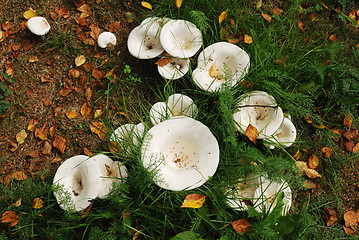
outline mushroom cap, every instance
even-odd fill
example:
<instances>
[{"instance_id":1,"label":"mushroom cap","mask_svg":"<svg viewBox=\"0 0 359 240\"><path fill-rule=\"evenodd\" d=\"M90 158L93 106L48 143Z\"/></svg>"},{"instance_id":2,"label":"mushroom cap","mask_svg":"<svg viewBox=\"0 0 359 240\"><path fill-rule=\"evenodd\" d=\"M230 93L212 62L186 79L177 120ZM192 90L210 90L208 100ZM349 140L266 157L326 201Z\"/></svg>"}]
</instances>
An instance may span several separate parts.
<instances>
[{"instance_id":1,"label":"mushroom cap","mask_svg":"<svg viewBox=\"0 0 359 240\"><path fill-rule=\"evenodd\" d=\"M200 30L192 23L188 21L182 20L169 20L163 27L160 36L160 41L162 46L167 53L174 57L181 58L187 58L191 57L196 54L197 51L201 48L202 44L202 36Z\"/></svg>"},{"instance_id":2,"label":"mushroom cap","mask_svg":"<svg viewBox=\"0 0 359 240\"><path fill-rule=\"evenodd\" d=\"M133 56L140 59L150 59L159 56L164 50L160 42L160 35L161 27L157 21L153 21L147 20L142 24L136 27L130 32L127 43L127 46L130 53Z\"/></svg>"},{"instance_id":3,"label":"mushroom cap","mask_svg":"<svg viewBox=\"0 0 359 240\"><path fill-rule=\"evenodd\" d=\"M143 138L145 129L144 125L140 123L141 124L134 125L136 124L126 124L122 125L116 129L110 138L110 141L120 145L118 146L125 152L123 153L129 154L133 149L139 145L139 140Z\"/></svg>"},{"instance_id":4,"label":"mushroom cap","mask_svg":"<svg viewBox=\"0 0 359 240\"><path fill-rule=\"evenodd\" d=\"M105 48L110 45L116 45L117 40L115 34L114 34L110 32L102 32L98 37L97 41L99 46L102 48Z\"/></svg>"},{"instance_id":5,"label":"mushroom cap","mask_svg":"<svg viewBox=\"0 0 359 240\"><path fill-rule=\"evenodd\" d=\"M94 199L98 196L99 190L101 186L100 181L100 171L97 164L93 161L89 160L89 157L84 155L77 155L68 159L60 165L55 174L53 182L55 186L57 185L62 186L62 189L54 191L54 195L58 203L62 209L67 210L71 210L73 209L77 211L83 210L91 204L90 200Z\"/></svg>"},{"instance_id":6,"label":"mushroom cap","mask_svg":"<svg viewBox=\"0 0 359 240\"><path fill-rule=\"evenodd\" d=\"M236 109L233 116L237 130L243 134L250 123L254 127L259 131L258 139L263 139L268 137L275 133L283 122L283 113L282 109L278 106L275 100L272 96L267 93L263 91L251 91L246 94L242 95L240 99L238 104L236 104Z\"/></svg>"},{"instance_id":7,"label":"mushroom cap","mask_svg":"<svg viewBox=\"0 0 359 240\"><path fill-rule=\"evenodd\" d=\"M273 144L276 145L274 144L278 143L284 147L288 147L292 145L294 142L296 138L296 128L289 118L286 117L285 116L282 124L277 131L273 134L272 138L266 139L270 141L269 146L270 148L274 148Z\"/></svg>"},{"instance_id":8,"label":"mushroom cap","mask_svg":"<svg viewBox=\"0 0 359 240\"><path fill-rule=\"evenodd\" d=\"M151 122L154 126L155 125L163 121L168 118L167 111L167 106L165 102L158 102L153 105L152 106L149 113Z\"/></svg>"},{"instance_id":9,"label":"mushroom cap","mask_svg":"<svg viewBox=\"0 0 359 240\"><path fill-rule=\"evenodd\" d=\"M100 182L101 186L98 193L97 197L101 198L105 198L110 192L112 188L113 183L117 181L121 181L122 180L128 176L126 167L120 162L118 161L114 161L106 155L100 154L92 157L88 160L94 161L97 165L100 171Z\"/></svg>"},{"instance_id":10,"label":"mushroom cap","mask_svg":"<svg viewBox=\"0 0 359 240\"><path fill-rule=\"evenodd\" d=\"M169 117L184 116L195 118L196 117L198 113L198 109L197 107L191 98L185 95L176 93L176 94L171 95L168 97L167 104L167 112Z\"/></svg>"},{"instance_id":11,"label":"mushroom cap","mask_svg":"<svg viewBox=\"0 0 359 240\"><path fill-rule=\"evenodd\" d=\"M162 28L164 24L168 22L168 21L172 19L168 18L165 17L163 18L158 17L149 17L145 19L140 23L140 25L144 25L148 24L150 25L154 24L158 24L159 27Z\"/></svg>"},{"instance_id":12,"label":"mushroom cap","mask_svg":"<svg viewBox=\"0 0 359 240\"><path fill-rule=\"evenodd\" d=\"M277 202L277 197L280 192L284 192L284 196L283 200L284 204L282 210L282 216L286 215L290 209L292 201L292 193L288 183L283 180L279 182L271 181L263 177L260 179L261 183L254 193L254 199L256 199L254 203L254 208L259 212L265 213L266 212L270 213L275 207Z\"/></svg>"},{"instance_id":13,"label":"mushroom cap","mask_svg":"<svg viewBox=\"0 0 359 240\"><path fill-rule=\"evenodd\" d=\"M50 26L46 19L45 18L40 16L30 18L27 22L27 26L30 31L34 34L40 36L44 35L50 30Z\"/></svg>"},{"instance_id":14,"label":"mushroom cap","mask_svg":"<svg viewBox=\"0 0 359 240\"><path fill-rule=\"evenodd\" d=\"M157 65L159 74L166 79L178 79L184 76L188 71L188 66L191 60L187 59L173 58L170 63L169 63L164 66L158 66Z\"/></svg>"},{"instance_id":15,"label":"mushroom cap","mask_svg":"<svg viewBox=\"0 0 359 240\"><path fill-rule=\"evenodd\" d=\"M218 42L207 47L199 54L197 67L192 74L193 79L196 85L205 91L212 92L218 91L223 84L227 84L229 86L233 86L243 78L248 71L250 64L250 59L248 54L242 49L236 45L226 42Z\"/></svg>"},{"instance_id":16,"label":"mushroom cap","mask_svg":"<svg viewBox=\"0 0 359 240\"><path fill-rule=\"evenodd\" d=\"M154 177L153 181L159 186L165 189L176 191L193 189L203 185L216 171L219 161L219 146L216 139L207 126L198 121L188 117L173 117L156 125L149 130L146 135L141 150L141 159L144 167L150 172L154 172Z\"/></svg>"}]
</instances>

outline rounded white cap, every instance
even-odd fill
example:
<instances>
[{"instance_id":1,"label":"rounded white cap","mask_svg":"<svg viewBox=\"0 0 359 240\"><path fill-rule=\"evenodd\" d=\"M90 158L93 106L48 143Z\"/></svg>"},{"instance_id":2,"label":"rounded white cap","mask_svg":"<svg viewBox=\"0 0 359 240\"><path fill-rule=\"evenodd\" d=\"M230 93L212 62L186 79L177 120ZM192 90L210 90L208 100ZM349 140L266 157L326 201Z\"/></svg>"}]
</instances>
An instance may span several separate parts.
<instances>
[{"instance_id":1,"label":"rounded white cap","mask_svg":"<svg viewBox=\"0 0 359 240\"><path fill-rule=\"evenodd\" d=\"M167 106L165 102L158 102L153 105L152 106L149 113L151 122L154 126L155 125L163 121L168 118L167 111Z\"/></svg>"},{"instance_id":2,"label":"rounded white cap","mask_svg":"<svg viewBox=\"0 0 359 240\"><path fill-rule=\"evenodd\" d=\"M219 146L217 141L207 126L198 121L188 117L174 117L156 125L149 130L146 135L141 150L141 159L144 167L150 172L154 172L154 182L159 186L166 189L177 191L193 189L202 185L216 172L219 161Z\"/></svg>"},{"instance_id":3,"label":"rounded white cap","mask_svg":"<svg viewBox=\"0 0 359 240\"><path fill-rule=\"evenodd\" d=\"M34 34L40 36L44 35L50 30L50 26L46 19L43 17L37 16L30 18L27 22L27 26L30 31Z\"/></svg>"},{"instance_id":4,"label":"rounded white cap","mask_svg":"<svg viewBox=\"0 0 359 240\"><path fill-rule=\"evenodd\" d=\"M296 128L289 118L285 117L282 124L278 130L274 133L272 137L266 139L269 143L266 144L270 147L269 148L273 149L275 145L279 144L284 147L288 147L292 145L295 142L296 138Z\"/></svg>"},{"instance_id":5,"label":"rounded white cap","mask_svg":"<svg viewBox=\"0 0 359 240\"><path fill-rule=\"evenodd\" d=\"M195 118L196 117L198 113L198 109L197 107L191 98L185 95L176 93L176 94L171 95L168 97L167 106L168 106L167 111L169 117L184 116Z\"/></svg>"},{"instance_id":6,"label":"rounded white cap","mask_svg":"<svg viewBox=\"0 0 359 240\"><path fill-rule=\"evenodd\" d=\"M115 34L114 34L110 32L102 32L98 37L97 41L100 48L105 48L112 45L116 45L116 41L117 42Z\"/></svg>"},{"instance_id":7,"label":"rounded white cap","mask_svg":"<svg viewBox=\"0 0 359 240\"><path fill-rule=\"evenodd\" d=\"M178 79L184 76L188 71L188 66L191 60L187 59L173 58L170 63L169 63L164 66L159 66L158 64L158 71L160 75L166 79Z\"/></svg>"},{"instance_id":8,"label":"rounded white cap","mask_svg":"<svg viewBox=\"0 0 359 240\"><path fill-rule=\"evenodd\" d=\"M145 129L144 124L140 123L136 125L134 124L126 124L122 125L116 129L112 135L111 134L110 141L120 145L119 146L123 151L124 153L129 154L133 149L139 145L139 140L143 138Z\"/></svg>"}]
</instances>

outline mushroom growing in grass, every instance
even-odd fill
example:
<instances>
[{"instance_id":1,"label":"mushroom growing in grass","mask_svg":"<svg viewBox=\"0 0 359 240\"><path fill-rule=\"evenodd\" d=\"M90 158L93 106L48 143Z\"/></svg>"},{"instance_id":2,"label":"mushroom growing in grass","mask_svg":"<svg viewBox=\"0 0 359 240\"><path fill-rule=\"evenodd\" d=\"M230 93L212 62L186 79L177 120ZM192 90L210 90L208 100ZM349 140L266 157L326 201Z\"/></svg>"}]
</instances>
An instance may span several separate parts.
<instances>
[{"instance_id":1,"label":"mushroom growing in grass","mask_svg":"<svg viewBox=\"0 0 359 240\"><path fill-rule=\"evenodd\" d=\"M263 91L251 91L241 96L238 103L236 105L235 110L233 116L237 130L242 133L244 133L249 125L251 125L257 129L259 133L257 137L258 139L262 139L267 138L276 132L281 125L283 121L283 113L282 109L278 106L275 100L272 96L267 93Z\"/></svg>"},{"instance_id":2,"label":"mushroom growing in grass","mask_svg":"<svg viewBox=\"0 0 359 240\"><path fill-rule=\"evenodd\" d=\"M140 123L136 125L134 124L125 124L116 129L110 138L111 146L114 150L115 149L119 151L123 151L126 154L130 154L131 152L134 148L139 146L139 141L143 138L145 131L145 127L143 123Z\"/></svg>"},{"instance_id":3,"label":"mushroom growing in grass","mask_svg":"<svg viewBox=\"0 0 359 240\"><path fill-rule=\"evenodd\" d=\"M259 186L256 190L254 194L255 201L254 202L254 208L259 212L268 213L272 212L276 205L278 197L280 192L284 193L283 199L282 216L286 215L289 211L291 206L292 200L292 193L288 183L283 180L279 182L269 180L261 176Z\"/></svg>"},{"instance_id":4,"label":"mushroom growing in grass","mask_svg":"<svg viewBox=\"0 0 359 240\"><path fill-rule=\"evenodd\" d=\"M172 56L178 58L188 58L194 56L199 49L201 48L202 44L202 36L200 30L192 23L188 21L184 20L169 20L163 27L160 34L160 41L162 46L167 53Z\"/></svg>"},{"instance_id":5,"label":"mushroom growing in grass","mask_svg":"<svg viewBox=\"0 0 359 240\"><path fill-rule=\"evenodd\" d=\"M188 67L190 63L190 60L188 59L172 58L170 62L167 64L163 66L158 65L158 71L160 75L166 79L178 79L182 77L187 73L189 68Z\"/></svg>"},{"instance_id":6,"label":"mushroom growing in grass","mask_svg":"<svg viewBox=\"0 0 359 240\"><path fill-rule=\"evenodd\" d=\"M180 116L172 118L164 121L156 125L149 130L145 136L143 144L141 148L141 159L144 167L150 172L154 174L154 183L163 188L175 191L188 190L201 186L215 173L219 162L219 146L216 139L207 126L192 118Z\"/></svg>"},{"instance_id":7,"label":"mushroom growing in grass","mask_svg":"<svg viewBox=\"0 0 359 240\"><path fill-rule=\"evenodd\" d=\"M30 31L34 34L39 36L43 36L44 35L50 30L50 26L46 19L45 18L40 16L35 16L37 17L31 17L27 22L27 26Z\"/></svg>"},{"instance_id":8,"label":"mushroom growing in grass","mask_svg":"<svg viewBox=\"0 0 359 240\"><path fill-rule=\"evenodd\" d=\"M116 45L117 40L115 34L114 34L110 32L102 32L98 37L97 41L99 46L99 47L104 48L110 47Z\"/></svg>"},{"instance_id":9,"label":"mushroom growing in grass","mask_svg":"<svg viewBox=\"0 0 359 240\"><path fill-rule=\"evenodd\" d=\"M266 139L267 141L266 145L271 149L275 149L275 145L280 145L284 147L288 147L292 145L294 142L296 138L296 128L295 126L289 118L285 117L282 124L276 132L270 137Z\"/></svg>"},{"instance_id":10,"label":"mushroom growing in grass","mask_svg":"<svg viewBox=\"0 0 359 240\"><path fill-rule=\"evenodd\" d=\"M234 86L237 82L241 81L247 72L250 66L250 59L248 54L242 49L236 45L226 42L218 42L205 48L199 55L197 68L193 71L192 76L195 84L202 89L209 92L219 91L223 84L230 86Z\"/></svg>"}]
</instances>

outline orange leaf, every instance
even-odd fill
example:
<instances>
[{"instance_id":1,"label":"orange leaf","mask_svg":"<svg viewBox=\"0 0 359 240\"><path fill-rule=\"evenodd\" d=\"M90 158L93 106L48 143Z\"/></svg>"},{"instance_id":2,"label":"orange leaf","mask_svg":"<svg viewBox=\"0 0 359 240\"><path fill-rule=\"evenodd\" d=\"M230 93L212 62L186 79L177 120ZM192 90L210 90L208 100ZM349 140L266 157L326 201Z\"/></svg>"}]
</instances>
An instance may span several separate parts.
<instances>
[{"instance_id":1,"label":"orange leaf","mask_svg":"<svg viewBox=\"0 0 359 240\"><path fill-rule=\"evenodd\" d=\"M337 35L333 34L328 38L333 42L336 40L336 36Z\"/></svg>"},{"instance_id":2,"label":"orange leaf","mask_svg":"<svg viewBox=\"0 0 359 240\"><path fill-rule=\"evenodd\" d=\"M163 57L159 59L155 64L162 67L167 65L168 64L172 61L172 58L170 57Z\"/></svg>"},{"instance_id":3,"label":"orange leaf","mask_svg":"<svg viewBox=\"0 0 359 240\"><path fill-rule=\"evenodd\" d=\"M105 134L107 133L107 129L106 128L102 122L93 122L90 126L91 131L98 135L101 140L104 140L105 138Z\"/></svg>"},{"instance_id":4,"label":"orange leaf","mask_svg":"<svg viewBox=\"0 0 359 240\"><path fill-rule=\"evenodd\" d=\"M104 76L103 71L98 69L93 68L92 71L92 76L95 78L99 80L103 78Z\"/></svg>"},{"instance_id":5,"label":"orange leaf","mask_svg":"<svg viewBox=\"0 0 359 240\"><path fill-rule=\"evenodd\" d=\"M55 134L55 139L53 143L53 146L59 150L63 155L66 148L66 139L60 136L56 135Z\"/></svg>"},{"instance_id":6,"label":"orange leaf","mask_svg":"<svg viewBox=\"0 0 359 240\"><path fill-rule=\"evenodd\" d=\"M338 219L337 220L337 215L335 211L331 209L325 209L326 213L327 213L324 217L325 222L326 220L326 224L328 227L331 226L336 223Z\"/></svg>"},{"instance_id":7,"label":"orange leaf","mask_svg":"<svg viewBox=\"0 0 359 240\"><path fill-rule=\"evenodd\" d=\"M277 7L274 8L270 11L276 16L280 15L283 11L283 10Z\"/></svg>"},{"instance_id":8,"label":"orange leaf","mask_svg":"<svg viewBox=\"0 0 359 240\"><path fill-rule=\"evenodd\" d=\"M218 69L217 68L215 63L210 67L209 71L209 75L213 78L215 78L217 74Z\"/></svg>"},{"instance_id":9,"label":"orange leaf","mask_svg":"<svg viewBox=\"0 0 359 240\"><path fill-rule=\"evenodd\" d=\"M358 222L359 220L357 214L357 212L353 211L348 211L344 213L344 215L345 227L349 227L354 229L358 226Z\"/></svg>"},{"instance_id":10,"label":"orange leaf","mask_svg":"<svg viewBox=\"0 0 359 240\"><path fill-rule=\"evenodd\" d=\"M245 132L245 134L254 144L256 141L257 137L259 133L258 131L255 127L250 124L249 124Z\"/></svg>"},{"instance_id":11,"label":"orange leaf","mask_svg":"<svg viewBox=\"0 0 359 240\"><path fill-rule=\"evenodd\" d=\"M142 6L148 9L153 10L152 7L152 5L150 3L143 1L141 3Z\"/></svg>"},{"instance_id":12,"label":"orange leaf","mask_svg":"<svg viewBox=\"0 0 359 240\"><path fill-rule=\"evenodd\" d=\"M183 0L175 0L176 6L178 8L180 8L182 4Z\"/></svg>"},{"instance_id":13,"label":"orange leaf","mask_svg":"<svg viewBox=\"0 0 359 240\"><path fill-rule=\"evenodd\" d=\"M22 130L18 133L16 135L16 139L18 143L19 146L21 144L24 143L25 140L27 136L27 135L26 131L24 129Z\"/></svg>"},{"instance_id":14,"label":"orange leaf","mask_svg":"<svg viewBox=\"0 0 359 240\"><path fill-rule=\"evenodd\" d=\"M353 116L351 114L347 114L349 115L345 116L343 123L343 125L349 128L350 128L353 120Z\"/></svg>"},{"instance_id":15,"label":"orange leaf","mask_svg":"<svg viewBox=\"0 0 359 240\"><path fill-rule=\"evenodd\" d=\"M359 153L359 143L357 143L354 147L352 152L355 153L353 154Z\"/></svg>"},{"instance_id":16,"label":"orange leaf","mask_svg":"<svg viewBox=\"0 0 359 240\"><path fill-rule=\"evenodd\" d=\"M299 159L301 154L299 148L296 153L293 157L296 161L297 160Z\"/></svg>"},{"instance_id":17,"label":"orange leaf","mask_svg":"<svg viewBox=\"0 0 359 240\"><path fill-rule=\"evenodd\" d=\"M305 30L305 24L300 20L298 20L297 23L298 27L303 31Z\"/></svg>"},{"instance_id":18,"label":"orange leaf","mask_svg":"<svg viewBox=\"0 0 359 240\"><path fill-rule=\"evenodd\" d=\"M332 153L332 149L328 147L324 147L321 149L321 153L323 153L325 158L326 158L330 157Z\"/></svg>"},{"instance_id":19,"label":"orange leaf","mask_svg":"<svg viewBox=\"0 0 359 240\"><path fill-rule=\"evenodd\" d=\"M240 219L232 222L232 226L235 231L240 234L244 234L245 233L249 230L248 228L250 227L250 223L245 219Z\"/></svg>"},{"instance_id":20,"label":"orange leaf","mask_svg":"<svg viewBox=\"0 0 359 240\"><path fill-rule=\"evenodd\" d=\"M15 180L20 181L22 181L28 179L28 177L24 172L20 171L15 171L17 172L14 172L12 176Z\"/></svg>"},{"instance_id":21,"label":"orange leaf","mask_svg":"<svg viewBox=\"0 0 359 240\"><path fill-rule=\"evenodd\" d=\"M256 8L258 9L262 7L262 0L259 0L256 4Z\"/></svg>"},{"instance_id":22,"label":"orange leaf","mask_svg":"<svg viewBox=\"0 0 359 240\"><path fill-rule=\"evenodd\" d=\"M205 201L205 197L207 196L193 193L195 194L191 194L187 195L181 206L182 209L184 207L189 208L198 208L202 207Z\"/></svg>"},{"instance_id":23,"label":"orange leaf","mask_svg":"<svg viewBox=\"0 0 359 240\"><path fill-rule=\"evenodd\" d=\"M228 8L227 10L222 12L220 15L218 21L219 19L219 24L220 24L225 20L227 19L228 13Z\"/></svg>"},{"instance_id":24,"label":"orange leaf","mask_svg":"<svg viewBox=\"0 0 359 240\"><path fill-rule=\"evenodd\" d=\"M350 16L348 17L355 20L356 18L356 12L358 11L354 10L351 10L353 11L349 12L348 16Z\"/></svg>"},{"instance_id":25,"label":"orange leaf","mask_svg":"<svg viewBox=\"0 0 359 240\"><path fill-rule=\"evenodd\" d=\"M319 158L317 156L313 155L309 157L309 159L308 164L309 168L315 169L319 164Z\"/></svg>"},{"instance_id":26,"label":"orange leaf","mask_svg":"<svg viewBox=\"0 0 359 240\"><path fill-rule=\"evenodd\" d=\"M43 207L43 200L40 198L35 198L32 202L32 207L35 209L39 209Z\"/></svg>"},{"instance_id":27,"label":"orange leaf","mask_svg":"<svg viewBox=\"0 0 359 240\"><path fill-rule=\"evenodd\" d=\"M77 117L77 112L76 111L72 109L72 110L69 111L65 113L66 115L69 119L73 119L73 118Z\"/></svg>"},{"instance_id":28,"label":"orange leaf","mask_svg":"<svg viewBox=\"0 0 359 240\"><path fill-rule=\"evenodd\" d=\"M304 171L309 178L323 177L315 170L310 168L306 168L305 170L304 168Z\"/></svg>"},{"instance_id":29,"label":"orange leaf","mask_svg":"<svg viewBox=\"0 0 359 240\"><path fill-rule=\"evenodd\" d=\"M265 20L268 20L266 21L271 22L272 19L269 15L265 14L262 12L261 14Z\"/></svg>"},{"instance_id":30,"label":"orange leaf","mask_svg":"<svg viewBox=\"0 0 359 240\"><path fill-rule=\"evenodd\" d=\"M112 23L109 27L109 31L112 32L116 32L120 30L121 28L121 23L120 21L116 21Z\"/></svg>"},{"instance_id":31,"label":"orange leaf","mask_svg":"<svg viewBox=\"0 0 359 240\"><path fill-rule=\"evenodd\" d=\"M15 212L11 211L8 211L4 212L1 219L1 223L9 223L9 227L15 226L19 221L18 219L18 215Z\"/></svg>"},{"instance_id":32,"label":"orange leaf","mask_svg":"<svg viewBox=\"0 0 359 240\"><path fill-rule=\"evenodd\" d=\"M244 42L248 44L252 44L253 42L253 41L252 37L246 34L244 36Z\"/></svg>"}]
</instances>

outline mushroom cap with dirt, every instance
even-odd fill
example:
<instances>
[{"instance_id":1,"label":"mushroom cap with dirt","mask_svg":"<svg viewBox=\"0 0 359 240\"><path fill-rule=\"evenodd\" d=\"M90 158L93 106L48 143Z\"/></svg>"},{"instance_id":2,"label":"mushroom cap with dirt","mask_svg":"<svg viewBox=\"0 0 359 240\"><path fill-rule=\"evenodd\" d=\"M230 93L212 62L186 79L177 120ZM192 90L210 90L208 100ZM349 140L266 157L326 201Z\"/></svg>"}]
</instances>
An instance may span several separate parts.
<instances>
[{"instance_id":1,"label":"mushroom cap with dirt","mask_svg":"<svg viewBox=\"0 0 359 240\"><path fill-rule=\"evenodd\" d=\"M277 145L279 145L285 147L289 147L295 142L296 138L296 128L295 126L289 118L285 117L282 124L279 128L271 137L266 139L267 141L266 145L271 149L272 149Z\"/></svg>"},{"instance_id":2,"label":"mushroom cap with dirt","mask_svg":"<svg viewBox=\"0 0 359 240\"><path fill-rule=\"evenodd\" d=\"M110 32L102 32L98 37L97 41L100 48L105 48L116 45L117 40L115 34L114 34Z\"/></svg>"},{"instance_id":3,"label":"mushroom cap with dirt","mask_svg":"<svg viewBox=\"0 0 359 240\"><path fill-rule=\"evenodd\" d=\"M159 66L157 66L159 74L166 79L178 79L182 77L188 72L189 68L188 68L190 61L189 59L174 58L167 64L163 66L157 65Z\"/></svg>"},{"instance_id":4,"label":"mushroom cap with dirt","mask_svg":"<svg viewBox=\"0 0 359 240\"><path fill-rule=\"evenodd\" d=\"M27 22L27 28L34 34L40 36L45 35L50 29L51 28L49 24L46 19L46 18L39 16L38 16L30 18Z\"/></svg>"},{"instance_id":5,"label":"mushroom cap with dirt","mask_svg":"<svg viewBox=\"0 0 359 240\"><path fill-rule=\"evenodd\" d=\"M169 20L163 27L160 34L160 41L162 46L167 53L172 56L178 58L188 58L194 56L201 47L202 45L202 38L201 31L192 23L188 21L184 20Z\"/></svg>"},{"instance_id":6,"label":"mushroom cap with dirt","mask_svg":"<svg viewBox=\"0 0 359 240\"><path fill-rule=\"evenodd\" d=\"M219 146L216 139L207 126L192 118L180 116L168 119L156 125L149 130L144 138L144 142L141 148L141 159L144 167L150 172L154 174L153 182L162 188L175 191L188 190L199 187L205 183L216 172L219 161Z\"/></svg>"},{"instance_id":7,"label":"mushroom cap with dirt","mask_svg":"<svg viewBox=\"0 0 359 240\"><path fill-rule=\"evenodd\" d=\"M218 42L207 47L199 54L197 67L192 74L193 80L196 85L203 90L210 92L219 91L224 84L230 87L241 81L248 71L250 66L250 59L248 54L242 49L236 45L226 42Z\"/></svg>"},{"instance_id":8,"label":"mushroom cap with dirt","mask_svg":"<svg viewBox=\"0 0 359 240\"><path fill-rule=\"evenodd\" d=\"M278 130L282 123L284 118L282 109L278 106L275 100L272 96L267 93L263 91L252 91L245 94L240 97L238 102L236 105L233 117L236 127L239 132L244 133L249 125L251 125L257 129L259 133L257 138L262 139L267 138L273 134Z\"/></svg>"}]
</instances>

